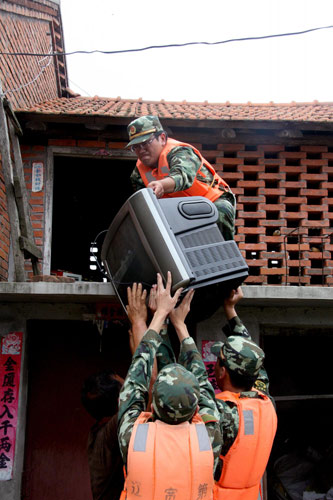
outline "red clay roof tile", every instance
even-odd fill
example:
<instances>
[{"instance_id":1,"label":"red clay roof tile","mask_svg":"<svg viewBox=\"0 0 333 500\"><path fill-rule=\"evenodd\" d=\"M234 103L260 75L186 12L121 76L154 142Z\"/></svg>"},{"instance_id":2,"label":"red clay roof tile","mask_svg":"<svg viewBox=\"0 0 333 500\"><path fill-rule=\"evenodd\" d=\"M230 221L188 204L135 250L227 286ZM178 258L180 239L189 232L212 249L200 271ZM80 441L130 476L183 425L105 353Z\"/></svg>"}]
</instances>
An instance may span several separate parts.
<instances>
[{"instance_id":1,"label":"red clay roof tile","mask_svg":"<svg viewBox=\"0 0 333 500\"><path fill-rule=\"evenodd\" d=\"M227 102L223 103L210 103L206 101L201 103L154 101L147 101L115 98L93 97L80 97L70 98L59 98L41 103L33 106L16 108L17 112L32 112L50 115L54 114L61 115L87 115L132 118L146 114L154 114L162 118L198 120L263 121L285 121L333 123L333 102L321 103L315 101L311 103L299 103L293 102L289 104L271 103L256 104L254 103L240 104Z\"/></svg>"}]
</instances>

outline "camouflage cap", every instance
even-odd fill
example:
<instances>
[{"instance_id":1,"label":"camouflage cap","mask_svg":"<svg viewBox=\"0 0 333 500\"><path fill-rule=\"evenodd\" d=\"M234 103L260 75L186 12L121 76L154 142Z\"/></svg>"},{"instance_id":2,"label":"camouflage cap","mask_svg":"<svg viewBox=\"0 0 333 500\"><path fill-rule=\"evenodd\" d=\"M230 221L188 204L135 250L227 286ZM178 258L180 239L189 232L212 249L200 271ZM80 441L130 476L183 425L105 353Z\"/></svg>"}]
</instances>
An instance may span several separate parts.
<instances>
[{"instance_id":1,"label":"camouflage cap","mask_svg":"<svg viewBox=\"0 0 333 500\"><path fill-rule=\"evenodd\" d=\"M163 131L163 128L157 116L150 115L146 115L136 119L129 124L127 128L128 133L130 142L127 144L126 148L134 145L148 140L154 133Z\"/></svg>"},{"instance_id":2,"label":"camouflage cap","mask_svg":"<svg viewBox=\"0 0 333 500\"><path fill-rule=\"evenodd\" d=\"M198 404L200 392L200 388L199 383L194 375L182 366L176 363L172 363L164 367L159 373L153 386L152 399L154 410L159 419L169 424L178 424L188 420L193 416Z\"/></svg>"},{"instance_id":3,"label":"camouflage cap","mask_svg":"<svg viewBox=\"0 0 333 500\"><path fill-rule=\"evenodd\" d=\"M226 367L231 370L242 375L254 376L258 374L263 362L265 355L262 349L254 342L246 337L238 336L230 336L225 343L221 342L217 342L212 345L211 350L212 353L224 360Z\"/></svg>"}]
</instances>

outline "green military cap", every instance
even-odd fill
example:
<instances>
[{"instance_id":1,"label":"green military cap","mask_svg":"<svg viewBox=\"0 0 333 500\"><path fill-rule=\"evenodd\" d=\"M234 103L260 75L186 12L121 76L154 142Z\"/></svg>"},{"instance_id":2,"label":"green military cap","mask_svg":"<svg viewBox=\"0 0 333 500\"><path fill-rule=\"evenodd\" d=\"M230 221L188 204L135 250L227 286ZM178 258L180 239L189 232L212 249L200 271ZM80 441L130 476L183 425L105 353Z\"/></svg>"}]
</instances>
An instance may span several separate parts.
<instances>
[{"instance_id":1,"label":"green military cap","mask_svg":"<svg viewBox=\"0 0 333 500\"><path fill-rule=\"evenodd\" d=\"M129 147L134 145L148 140L154 133L163 131L163 128L160 122L158 117L153 115L148 115L140 117L134 120L128 125L127 129L129 136L129 142L126 147Z\"/></svg>"},{"instance_id":2,"label":"green military cap","mask_svg":"<svg viewBox=\"0 0 333 500\"><path fill-rule=\"evenodd\" d=\"M199 383L195 376L181 365L173 363L164 367L159 373L154 384L152 394L152 399L154 410L158 418L168 424L178 424L182 422L190 420L195 412L199 401L200 389Z\"/></svg>"},{"instance_id":3,"label":"green military cap","mask_svg":"<svg viewBox=\"0 0 333 500\"><path fill-rule=\"evenodd\" d=\"M258 374L263 362L265 355L262 349L253 341L243 336L230 336L225 343L219 342L214 343L211 348L211 352L223 360L227 368L242 375L254 376Z\"/></svg>"}]
</instances>

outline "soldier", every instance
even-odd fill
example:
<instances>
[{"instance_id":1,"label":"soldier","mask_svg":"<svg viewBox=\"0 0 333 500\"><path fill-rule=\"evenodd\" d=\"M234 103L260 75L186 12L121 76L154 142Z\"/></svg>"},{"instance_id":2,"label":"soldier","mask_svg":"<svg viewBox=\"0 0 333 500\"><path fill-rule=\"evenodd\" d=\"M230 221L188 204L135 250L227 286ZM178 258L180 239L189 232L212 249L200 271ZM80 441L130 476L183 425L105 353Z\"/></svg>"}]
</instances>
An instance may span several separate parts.
<instances>
[{"instance_id":1,"label":"soldier","mask_svg":"<svg viewBox=\"0 0 333 500\"><path fill-rule=\"evenodd\" d=\"M158 282L156 292L156 309L149 327L142 339L133 357L132 363L120 394L118 429L119 445L127 471L125 487L122 498L131 499L139 496L146 499L165 498L199 499L206 500L212 499L213 485L214 459L216 464L221 443L218 415L214 399L214 392L208 381L204 366L193 340L189 336L184 322L194 291L188 292L179 306L175 308L181 289L171 298L171 276L169 272L166 287L163 287L161 275L157 276ZM169 362L166 353L170 347L164 333L159 334L169 313L181 343L179 362L174 364L171 352ZM150 381L155 355L164 345L164 354L158 355L159 371L152 390L152 412L145 411L147 406Z\"/></svg>"},{"instance_id":2,"label":"soldier","mask_svg":"<svg viewBox=\"0 0 333 500\"><path fill-rule=\"evenodd\" d=\"M137 164L131 175L131 181L135 190L146 187L152 188L157 198L192 196L203 196L215 203L219 213L218 225L225 240L233 239L234 233L235 205L236 207L235 197L227 183L216 173L213 167L201 154L196 148L191 145L168 138L157 116L149 115L135 119L127 127L130 141L127 145L138 157Z\"/></svg>"},{"instance_id":3,"label":"soldier","mask_svg":"<svg viewBox=\"0 0 333 500\"><path fill-rule=\"evenodd\" d=\"M224 300L224 310L229 323L223 330L227 337L226 343L218 342L213 345L211 350L217 357L215 368L215 376L217 384L222 392L216 395L218 408L220 413L220 425L223 442L221 449L221 460L215 472L215 479L214 500L257 500L260 487L260 482L265 470L271 450L277 426L277 419L274 405L269 395L267 374L263 367L264 353L260 347L253 342L248 332L235 311L235 306L242 297L242 290L239 288L231 293L230 297Z\"/></svg>"}]
</instances>

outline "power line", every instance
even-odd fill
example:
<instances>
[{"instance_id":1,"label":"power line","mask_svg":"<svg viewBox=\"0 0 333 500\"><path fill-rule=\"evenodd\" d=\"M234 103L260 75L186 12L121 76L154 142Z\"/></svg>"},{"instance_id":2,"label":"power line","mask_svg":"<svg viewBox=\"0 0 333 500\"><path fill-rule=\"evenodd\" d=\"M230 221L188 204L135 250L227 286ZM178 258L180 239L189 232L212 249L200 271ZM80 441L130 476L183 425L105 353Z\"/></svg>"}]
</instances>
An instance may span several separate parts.
<instances>
[{"instance_id":1,"label":"power line","mask_svg":"<svg viewBox=\"0 0 333 500\"><path fill-rule=\"evenodd\" d=\"M15 56L68 56L76 54L92 54L97 53L109 55L114 54L130 53L135 52L140 52L154 49L175 48L196 45L218 45L236 42L252 41L259 40L282 37L300 35L316 31L333 28L333 24L328 26L318 27L296 32L292 32L269 35L251 37L237 38L214 42L188 42L179 44L155 45L140 48L120 50L110 51L94 50L88 51L80 50L69 52L55 52L46 54L42 53L18 52L0 52L0 55Z\"/></svg>"}]
</instances>

